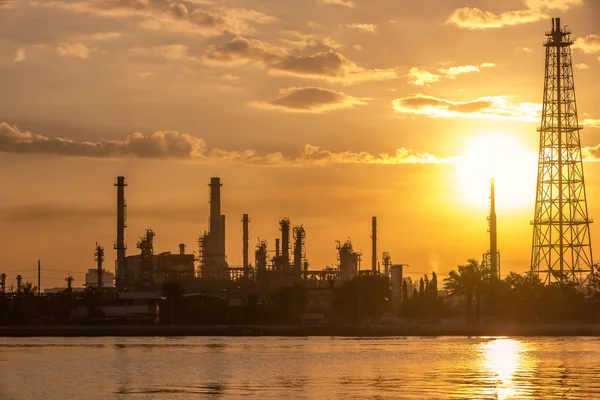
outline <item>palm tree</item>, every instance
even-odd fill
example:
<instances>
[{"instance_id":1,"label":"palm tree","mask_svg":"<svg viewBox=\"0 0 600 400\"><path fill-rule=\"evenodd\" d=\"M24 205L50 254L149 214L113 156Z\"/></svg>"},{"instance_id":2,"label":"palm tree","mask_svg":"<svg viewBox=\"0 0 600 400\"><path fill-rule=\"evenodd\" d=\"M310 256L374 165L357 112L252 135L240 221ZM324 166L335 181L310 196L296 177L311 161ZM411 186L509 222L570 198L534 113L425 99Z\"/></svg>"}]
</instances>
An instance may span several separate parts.
<instances>
[{"instance_id":1,"label":"palm tree","mask_svg":"<svg viewBox=\"0 0 600 400\"><path fill-rule=\"evenodd\" d=\"M478 322L480 309L480 300L484 290L484 273L483 269L477 260L473 259L469 259L467 265L458 265L458 272L454 270L450 271L448 277L444 279L444 288L448 291L449 295L456 296L465 296L467 303L467 322L472 323L472 317L471 310L473 297L476 297L477 309L476 316Z\"/></svg>"},{"instance_id":2,"label":"palm tree","mask_svg":"<svg viewBox=\"0 0 600 400\"><path fill-rule=\"evenodd\" d=\"M37 293L38 289L36 285L35 287L31 282L27 282L22 285L21 290L21 295L29 297L29 296L33 296Z\"/></svg>"}]
</instances>

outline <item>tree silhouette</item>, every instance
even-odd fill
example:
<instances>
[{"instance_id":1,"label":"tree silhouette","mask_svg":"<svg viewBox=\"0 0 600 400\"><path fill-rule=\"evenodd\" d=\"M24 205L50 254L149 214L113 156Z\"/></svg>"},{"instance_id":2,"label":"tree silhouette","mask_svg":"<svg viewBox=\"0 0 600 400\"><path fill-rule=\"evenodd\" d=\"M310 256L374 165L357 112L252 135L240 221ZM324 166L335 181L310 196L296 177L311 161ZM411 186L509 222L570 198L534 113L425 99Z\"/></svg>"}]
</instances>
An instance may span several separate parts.
<instances>
[{"instance_id":1,"label":"tree silhouette","mask_svg":"<svg viewBox=\"0 0 600 400\"><path fill-rule=\"evenodd\" d=\"M467 303L467 321L469 324L473 322L472 313L472 304L474 296L477 302L476 313L476 319L479 320L481 296L485 290L484 275L484 270L476 259L469 259L468 264L458 266L458 271L452 270L445 279L444 287L451 296L464 296Z\"/></svg>"}]
</instances>

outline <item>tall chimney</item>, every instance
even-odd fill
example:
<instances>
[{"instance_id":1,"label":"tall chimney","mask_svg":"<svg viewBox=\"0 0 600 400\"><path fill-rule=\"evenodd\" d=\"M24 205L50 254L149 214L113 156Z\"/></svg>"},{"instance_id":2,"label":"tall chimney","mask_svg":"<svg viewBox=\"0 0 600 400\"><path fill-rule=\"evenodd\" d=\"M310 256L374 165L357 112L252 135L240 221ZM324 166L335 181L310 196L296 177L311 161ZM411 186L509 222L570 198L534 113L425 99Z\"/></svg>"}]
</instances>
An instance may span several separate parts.
<instances>
[{"instance_id":1,"label":"tall chimney","mask_svg":"<svg viewBox=\"0 0 600 400\"><path fill-rule=\"evenodd\" d=\"M221 236L220 241L221 247L221 251L222 259L225 260L225 253L226 255L225 246L226 237L225 230L225 226L226 216L221 214L220 219L220 227L221 231L220 232Z\"/></svg>"},{"instance_id":2,"label":"tall chimney","mask_svg":"<svg viewBox=\"0 0 600 400\"><path fill-rule=\"evenodd\" d=\"M21 276L20 274L16 276L17 286L17 292L20 292L22 287L22 274Z\"/></svg>"},{"instance_id":3,"label":"tall chimney","mask_svg":"<svg viewBox=\"0 0 600 400\"><path fill-rule=\"evenodd\" d=\"M497 220L495 206L495 182L493 178L491 181L490 212L489 220L490 226L490 250L491 276L494 278L499 278L498 252L497 245Z\"/></svg>"},{"instance_id":4,"label":"tall chimney","mask_svg":"<svg viewBox=\"0 0 600 400\"><path fill-rule=\"evenodd\" d=\"M221 210L220 189L222 185L219 177L212 177L209 185L210 189L210 206L209 229L209 234L216 240L220 240L221 236L220 232L221 222L220 215L221 217Z\"/></svg>"},{"instance_id":5,"label":"tall chimney","mask_svg":"<svg viewBox=\"0 0 600 400\"><path fill-rule=\"evenodd\" d=\"M185 255L185 249L186 245L184 243L180 243L182 244L179 244L179 254L181 255Z\"/></svg>"},{"instance_id":6,"label":"tall chimney","mask_svg":"<svg viewBox=\"0 0 600 400\"><path fill-rule=\"evenodd\" d=\"M242 218L243 226L243 275L247 280L249 273L249 233L249 218L248 214L243 214L243 220Z\"/></svg>"},{"instance_id":7,"label":"tall chimney","mask_svg":"<svg viewBox=\"0 0 600 400\"><path fill-rule=\"evenodd\" d=\"M276 257L280 257L280 239L278 238L276 238L275 243L275 255Z\"/></svg>"},{"instance_id":8,"label":"tall chimney","mask_svg":"<svg viewBox=\"0 0 600 400\"><path fill-rule=\"evenodd\" d=\"M124 176L118 176L115 185L117 188L117 239L113 247L117 250L116 281L116 286L118 290L122 290L124 285L125 273L125 264L126 246L124 237L126 225L126 210L125 191L125 187L127 184Z\"/></svg>"},{"instance_id":9,"label":"tall chimney","mask_svg":"<svg viewBox=\"0 0 600 400\"><path fill-rule=\"evenodd\" d=\"M282 236L282 255L281 253L282 259L282 264L284 269L289 269L289 256L290 234L290 223L289 219L285 218L280 221Z\"/></svg>"},{"instance_id":10,"label":"tall chimney","mask_svg":"<svg viewBox=\"0 0 600 400\"><path fill-rule=\"evenodd\" d=\"M42 261L38 260L37 267L38 274L37 275L38 280L38 284L37 288L38 296L41 295L41 262Z\"/></svg>"},{"instance_id":11,"label":"tall chimney","mask_svg":"<svg viewBox=\"0 0 600 400\"><path fill-rule=\"evenodd\" d=\"M374 217L372 217L372 233L371 238L372 236L372 271L374 274L377 270L377 219L374 215Z\"/></svg>"}]
</instances>

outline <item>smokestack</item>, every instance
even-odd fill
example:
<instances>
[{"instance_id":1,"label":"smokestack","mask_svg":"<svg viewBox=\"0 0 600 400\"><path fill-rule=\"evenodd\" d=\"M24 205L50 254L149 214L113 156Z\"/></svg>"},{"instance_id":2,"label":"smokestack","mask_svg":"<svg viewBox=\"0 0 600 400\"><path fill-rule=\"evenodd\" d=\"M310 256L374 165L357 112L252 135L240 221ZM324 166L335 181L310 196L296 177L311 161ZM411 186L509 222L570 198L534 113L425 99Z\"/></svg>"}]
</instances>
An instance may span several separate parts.
<instances>
[{"instance_id":1,"label":"smokestack","mask_svg":"<svg viewBox=\"0 0 600 400\"><path fill-rule=\"evenodd\" d=\"M226 235L225 234L225 224L226 216L221 214L220 219L220 230L221 238L220 236L221 252L223 260L225 260L225 253L226 255L225 246L225 239Z\"/></svg>"},{"instance_id":2,"label":"smokestack","mask_svg":"<svg viewBox=\"0 0 600 400\"><path fill-rule=\"evenodd\" d=\"M210 206L209 229L209 234L211 238L211 242L214 244L214 252L218 254L222 249L221 238L222 240L221 229L221 210L220 189L222 185L219 177L212 177L209 185L210 189Z\"/></svg>"},{"instance_id":3,"label":"smokestack","mask_svg":"<svg viewBox=\"0 0 600 400\"><path fill-rule=\"evenodd\" d=\"M248 255L249 249L249 218L248 214L243 214L243 220L242 218L243 226L243 272L244 278L248 279L249 271L249 253Z\"/></svg>"},{"instance_id":4,"label":"smokestack","mask_svg":"<svg viewBox=\"0 0 600 400\"><path fill-rule=\"evenodd\" d=\"M2 293L6 293L6 275L7 274L3 273L0 276L0 292Z\"/></svg>"},{"instance_id":5,"label":"smokestack","mask_svg":"<svg viewBox=\"0 0 600 400\"><path fill-rule=\"evenodd\" d=\"M182 244L179 244L179 254L181 255L185 255L185 249L186 245L184 243L180 243Z\"/></svg>"},{"instance_id":6,"label":"smokestack","mask_svg":"<svg viewBox=\"0 0 600 400\"><path fill-rule=\"evenodd\" d=\"M41 262L39 259L37 265L38 272L38 276L37 274L38 280L38 285L37 289L38 293L38 296L41 295Z\"/></svg>"},{"instance_id":7,"label":"smokestack","mask_svg":"<svg viewBox=\"0 0 600 400\"><path fill-rule=\"evenodd\" d=\"M278 257L280 256L280 239L278 238L276 238L275 243L275 256Z\"/></svg>"},{"instance_id":8,"label":"smokestack","mask_svg":"<svg viewBox=\"0 0 600 400\"><path fill-rule=\"evenodd\" d=\"M126 226L126 210L125 191L125 187L127 184L123 176L116 177L116 183L114 184L117 188L117 239L114 247L117 251L116 280L116 286L118 290L122 290L124 285L125 273L125 264L126 246L124 236Z\"/></svg>"},{"instance_id":9,"label":"smokestack","mask_svg":"<svg viewBox=\"0 0 600 400\"><path fill-rule=\"evenodd\" d=\"M17 292L20 292L22 287L22 274L21 276L20 274L16 276L17 286Z\"/></svg>"},{"instance_id":10,"label":"smokestack","mask_svg":"<svg viewBox=\"0 0 600 400\"><path fill-rule=\"evenodd\" d=\"M491 274L494 279L499 277L498 253L497 244L497 220L495 206L495 182L493 178L491 181L490 212L489 220L490 226L490 252Z\"/></svg>"},{"instance_id":11,"label":"smokestack","mask_svg":"<svg viewBox=\"0 0 600 400\"><path fill-rule=\"evenodd\" d=\"M372 217L372 236L371 234L372 242L372 271L374 274L377 270L377 219L374 215L374 217Z\"/></svg>"}]
</instances>

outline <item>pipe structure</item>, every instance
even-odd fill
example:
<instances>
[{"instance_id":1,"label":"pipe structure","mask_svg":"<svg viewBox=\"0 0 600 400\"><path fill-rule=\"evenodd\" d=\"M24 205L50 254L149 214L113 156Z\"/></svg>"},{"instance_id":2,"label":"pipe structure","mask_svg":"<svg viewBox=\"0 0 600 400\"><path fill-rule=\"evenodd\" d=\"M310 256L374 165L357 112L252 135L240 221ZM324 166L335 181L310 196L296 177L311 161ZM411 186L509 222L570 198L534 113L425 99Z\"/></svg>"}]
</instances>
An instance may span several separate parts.
<instances>
[{"instance_id":1,"label":"pipe structure","mask_svg":"<svg viewBox=\"0 0 600 400\"><path fill-rule=\"evenodd\" d=\"M127 186L124 176L118 176L115 185L117 188L117 238L113 248L117 250L116 278L116 286L118 290L122 290L125 282L125 266L126 246L125 241L126 215L125 186Z\"/></svg>"},{"instance_id":2,"label":"pipe structure","mask_svg":"<svg viewBox=\"0 0 600 400\"><path fill-rule=\"evenodd\" d=\"M220 251L221 254L223 258L224 261L226 253L225 249L225 245L226 237L225 230L226 216L222 214L220 217L220 229L221 227L220 234L221 234L220 241L221 246Z\"/></svg>"},{"instance_id":3,"label":"pipe structure","mask_svg":"<svg viewBox=\"0 0 600 400\"><path fill-rule=\"evenodd\" d=\"M186 245L184 243L180 243L182 244L179 244L179 254L181 255L185 255L185 249Z\"/></svg>"},{"instance_id":4,"label":"pipe structure","mask_svg":"<svg viewBox=\"0 0 600 400\"><path fill-rule=\"evenodd\" d=\"M374 215L374 217L372 217L372 236L371 234L372 242L372 271L374 274L377 270L377 219Z\"/></svg>"},{"instance_id":5,"label":"pipe structure","mask_svg":"<svg viewBox=\"0 0 600 400\"><path fill-rule=\"evenodd\" d=\"M249 277L249 224L250 220L248 214L243 214L242 222L243 224L243 274L244 278L248 279Z\"/></svg>"},{"instance_id":6,"label":"pipe structure","mask_svg":"<svg viewBox=\"0 0 600 400\"><path fill-rule=\"evenodd\" d=\"M38 270L38 276L37 274L38 280L38 284L37 288L38 296L41 295L41 263L39 259L37 264Z\"/></svg>"},{"instance_id":7,"label":"pipe structure","mask_svg":"<svg viewBox=\"0 0 600 400\"><path fill-rule=\"evenodd\" d=\"M306 234L304 229L302 225L293 228L294 244L294 268L295 272L301 275L302 271L302 260L304 257L304 243Z\"/></svg>"},{"instance_id":8,"label":"pipe structure","mask_svg":"<svg viewBox=\"0 0 600 400\"><path fill-rule=\"evenodd\" d=\"M278 238L276 238L275 243L275 257L280 257L280 239Z\"/></svg>"},{"instance_id":9,"label":"pipe structure","mask_svg":"<svg viewBox=\"0 0 600 400\"><path fill-rule=\"evenodd\" d=\"M280 222L282 235L281 240L282 238L282 255L281 253L282 261L282 265L285 270L289 269L289 261L290 253L289 255L290 235L290 222L288 218L283 218Z\"/></svg>"},{"instance_id":10,"label":"pipe structure","mask_svg":"<svg viewBox=\"0 0 600 400\"><path fill-rule=\"evenodd\" d=\"M497 245L497 221L495 205L495 182L493 178L491 181L490 212L489 222L490 226L490 253L491 275L493 279L499 278L498 252Z\"/></svg>"},{"instance_id":11,"label":"pipe structure","mask_svg":"<svg viewBox=\"0 0 600 400\"><path fill-rule=\"evenodd\" d=\"M222 225L221 212L221 206L220 189L222 185L219 177L212 177L209 185L210 189L210 206L209 229L210 240L211 244L211 255L216 256L222 256L223 250L221 229Z\"/></svg>"},{"instance_id":12,"label":"pipe structure","mask_svg":"<svg viewBox=\"0 0 600 400\"><path fill-rule=\"evenodd\" d=\"M103 285L103 270L104 252L104 248L98 243L96 243L95 258L97 262L97 287L98 289L102 289Z\"/></svg>"}]
</instances>

